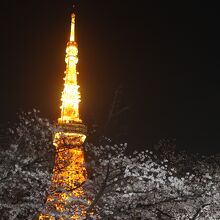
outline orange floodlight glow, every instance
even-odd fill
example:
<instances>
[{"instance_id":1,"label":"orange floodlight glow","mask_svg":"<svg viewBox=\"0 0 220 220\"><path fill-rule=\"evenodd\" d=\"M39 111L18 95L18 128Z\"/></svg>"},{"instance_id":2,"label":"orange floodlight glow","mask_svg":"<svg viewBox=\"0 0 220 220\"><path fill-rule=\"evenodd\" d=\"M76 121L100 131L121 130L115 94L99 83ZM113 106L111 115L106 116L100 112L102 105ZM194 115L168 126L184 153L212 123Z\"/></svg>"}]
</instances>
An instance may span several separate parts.
<instances>
[{"instance_id":1,"label":"orange floodlight glow","mask_svg":"<svg viewBox=\"0 0 220 220\"><path fill-rule=\"evenodd\" d=\"M48 196L45 211L46 209L46 214L41 214L38 220L53 220L57 219L51 214L52 210L60 214L58 220L65 220L65 214L68 203L71 196L74 196L79 198L83 196L84 192L81 186L86 180L87 175L85 166L84 153L82 146L86 137L86 127L82 124L82 120L80 119L79 110L80 97L79 86L77 83L77 77L78 73L76 69L76 66L78 62L78 49L77 44L75 41L75 14L72 14L71 19L71 29L70 40L67 44L65 61L66 63L66 68L64 80L64 87L61 99L61 115L58 120L58 124L61 128L60 132L55 133L53 141L56 148L55 166L53 170L53 173L51 189L51 194ZM76 220L85 215L85 209L81 204L69 219Z\"/></svg>"}]
</instances>

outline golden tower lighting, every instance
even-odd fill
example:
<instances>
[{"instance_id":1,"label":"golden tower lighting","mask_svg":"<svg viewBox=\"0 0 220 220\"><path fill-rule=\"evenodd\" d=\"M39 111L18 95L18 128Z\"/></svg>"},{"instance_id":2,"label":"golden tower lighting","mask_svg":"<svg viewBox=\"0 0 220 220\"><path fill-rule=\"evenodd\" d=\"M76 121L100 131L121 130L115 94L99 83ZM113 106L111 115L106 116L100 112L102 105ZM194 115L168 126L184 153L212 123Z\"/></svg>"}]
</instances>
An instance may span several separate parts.
<instances>
[{"instance_id":1,"label":"golden tower lighting","mask_svg":"<svg viewBox=\"0 0 220 220\"><path fill-rule=\"evenodd\" d=\"M48 196L46 204L46 213L40 215L39 219L43 220L47 219L52 220L56 220L50 213L53 209L60 215L59 220L66 220L64 213L67 211L66 206L71 196L80 197L84 194L83 190L79 187L86 181L86 171L84 157L84 153L82 145L86 137L86 126L83 124L79 114L79 109L80 97L79 86L77 82L77 77L78 73L76 67L78 60L78 48L75 39L75 14L71 14L71 29L70 38L67 44L65 61L66 63L66 67L64 81L64 87L61 99L62 104L61 107L61 114L58 120L58 126L61 128L59 132L55 133L53 142L56 148L56 153L55 166L53 170L52 184L51 189L51 194ZM83 207L79 205L76 212L70 218L76 220L85 214Z\"/></svg>"}]
</instances>

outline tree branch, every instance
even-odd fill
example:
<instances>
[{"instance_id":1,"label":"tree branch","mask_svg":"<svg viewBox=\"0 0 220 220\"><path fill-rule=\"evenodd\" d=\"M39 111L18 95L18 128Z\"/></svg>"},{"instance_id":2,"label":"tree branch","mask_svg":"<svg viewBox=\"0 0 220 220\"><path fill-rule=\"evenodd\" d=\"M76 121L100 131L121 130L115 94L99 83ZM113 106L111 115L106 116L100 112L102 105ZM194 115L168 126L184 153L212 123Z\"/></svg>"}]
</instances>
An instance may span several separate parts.
<instances>
[{"instance_id":1,"label":"tree branch","mask_svg":"<svg viewBox=\"0 0 220 220\"><path fill-rule=\"evenodd\" d=\"M171 218L169 219L174 219L174 217L166 213L159 209L156 209L159 213L165 216Z\"/></svg>"},{"instance_id":2,"label":"tree branch","mask_svg":"<svg viewBox=\"0 0 220 220\"><path fill-rule=\"evenodd\" d=\"M203 205L198 209L197 209L196 213L192 216L193 217L189 219L191 220L195 220L202 210L203 208L211 204L205 204Z\"/></svg>"},{"instance_id":3,"label":"tree branch","mask_svg":"<svg viewBox=\"0 0 220 220\"><path fill-rule=\"evenodd\" d=\"M110 171L110 165L108 164L105 178L99 191L96 195L94 199L88 209L86 213L86 218L85 220L89 219L90 218L90 214L99 200L102 196L106 187L107 182L109 177Z\"/></svg>"}]
</instances>

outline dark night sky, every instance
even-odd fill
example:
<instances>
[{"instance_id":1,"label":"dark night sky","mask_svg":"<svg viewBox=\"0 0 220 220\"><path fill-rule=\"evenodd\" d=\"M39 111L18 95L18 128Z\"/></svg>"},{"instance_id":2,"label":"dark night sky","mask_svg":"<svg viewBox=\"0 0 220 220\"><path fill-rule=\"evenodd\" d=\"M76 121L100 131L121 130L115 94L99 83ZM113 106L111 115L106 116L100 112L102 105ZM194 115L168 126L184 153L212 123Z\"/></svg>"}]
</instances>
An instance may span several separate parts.
<instances>
[{"instance_id":1,"label":"dark night sky","mask_svg":"<svg viewBox=\"0 0 220 220\"><path fill-rule=\"evenodd\" d=\"M219 48L220 44L219 23L219 8L213 3L205 1L183 1L177 5L167 1L150 1L142 0L136 1L114 0L108 1L98 0L88 1L82 0L77 2L77 39L79 46L79 63L80 81L82 97L81 111L85 121L102 125L106 119L108 110L111 105L114 92L119 85L123 86L120 95L120 105L129 106L129 111L121 115L112 125L112 129L117 133L120 126L125 128L126 133L124 137L131 146L145 146L154 144L164 138L176 138L179 147L199 152L220 152L220 106L219 102L220 94L219 83L220 61ZM72 0L47 0L43 1L29 0L1 2L1 70L1 114L0 123L14 120L16 113L20 109L25 110L35 108L40 109L43 115L55 121L59 114L60 96L63 86L65 46L69 35Z\"/></svg>"}]
</instances>

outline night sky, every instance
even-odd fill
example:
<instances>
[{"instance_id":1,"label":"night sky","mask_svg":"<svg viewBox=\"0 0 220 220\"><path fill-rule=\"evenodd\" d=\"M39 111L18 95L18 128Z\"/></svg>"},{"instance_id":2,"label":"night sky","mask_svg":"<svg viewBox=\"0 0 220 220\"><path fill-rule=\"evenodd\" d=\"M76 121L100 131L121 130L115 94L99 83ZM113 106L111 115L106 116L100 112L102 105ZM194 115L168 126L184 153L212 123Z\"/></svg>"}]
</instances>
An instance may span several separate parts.
<instances>
[{"instance_id":1,"label":"night sky","mask_svg":"<svg viewBox=\"0 0 220 220\"><path fill-rule=\"evenodd\" d=\"M137 1L113 0L109 1L97 0L83 0L75 2L77 41L79 45L79 64L78 64L80 88L82 97L81 110L82 117L87 124L98 124L102 131L121 141L127 141L132 149L155 145L160 139L176 139L179 148L197 152L220 152L220 93L219 89L220 59L219 7L209 1L182 1L175 4L168 1L151 1L141 0ZM1 3L1 48L0 52L1 82L0 90L1 96L1 110L0 123L14 121L19 110L39 109L43 116L55 121L59 116L60 97L63 87L65 47L69 36L70 26L70 17L73 1L67 0L26 0L18 1L14 0ZM125 107L129 109L112 120L107 129L103 129L116 89L119 93L115 112Z\"/></svg>"}]
</instances>

